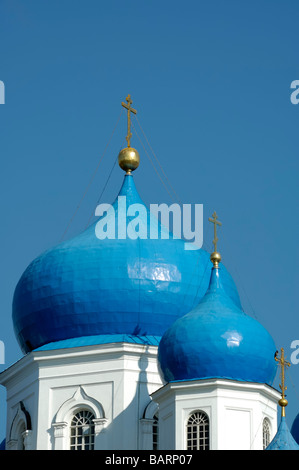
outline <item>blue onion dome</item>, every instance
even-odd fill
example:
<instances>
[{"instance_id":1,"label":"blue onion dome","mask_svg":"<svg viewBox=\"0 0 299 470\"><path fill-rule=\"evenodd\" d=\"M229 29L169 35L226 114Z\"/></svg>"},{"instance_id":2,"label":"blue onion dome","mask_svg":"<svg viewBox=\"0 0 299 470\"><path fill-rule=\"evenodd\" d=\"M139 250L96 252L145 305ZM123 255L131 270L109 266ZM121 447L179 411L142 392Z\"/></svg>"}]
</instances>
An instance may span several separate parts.
<instances>
[{"instance_id":1,"label":"blue onion dome","mask_svg":"<svg viewBox=\"0 0 299 470\"><path fill-rule=\"evenodd\" d=\"M166 382L182 380L189 380L209 378L222 378L272 384L276 371L274 356L276 351L275 345L269 333L259 322L247 315L234 303L224 287L222 281L224 273L223 267L212 267L210 284L206 294L195 308L177 320L164 334L160 342L158 352L159 367L162 376Z\"/></svg>"},{"instance_id":2,"label":"blue onion dome","mask_svg":"<svg viewBox=\"0 0 299 470\"><path fill-rule=\"evenodd\" d=\"M285 416L283 416L282 415L280 424L276 434L271 442L267 447L266 450L299 450L299 446L293 437L287 425Z\"/></svg>"},{"instance_id":3,"label":"blue onion dome","mask_svg":"<svg viewBox=\"0 0 299 470\"><path fill-rule=\"evenodd\" d=\"M16 336L21 348L25 353L47 344L71 338L98 336L97 341L101 344L104 335L113 335L114 342L117 335L127 335L128 342L141 335L145 337L157 337L157 342L172 323L196 305L206 292L209 283L210 271L209 254L203 250L185 250L184 240L174 238L169 232L169 239L133 238L118 236L118 223L115 224L116 237L100 239L96 234L97 224L105 218L108 226L119 213L119 196L126 196L126 205L141 204L144 209L139 215L140 230L148 230L149 222L152 216L140 198L135 186L132 174L128 172L125 176L121 190L110 210L79 235L43 253L30 264L21 277L16 287L13 302L13 322ZM223 268L223 282L232 302L240 303L236 287L229 273ZM128 217L126 222L127 226L135 217ZM166 231L159 223L160 231Z\"/></svg>"},{"instance_id":4,"label":"blue onion dome","mask_svg":"<svg viewBox=\"0 0 299 470\"><path fill-rule=\"evenodd\" d=\"M291 433L296 442L299 444L299 413L298 413L292 425L291 429Z\"/></svg>"}]
</instances>

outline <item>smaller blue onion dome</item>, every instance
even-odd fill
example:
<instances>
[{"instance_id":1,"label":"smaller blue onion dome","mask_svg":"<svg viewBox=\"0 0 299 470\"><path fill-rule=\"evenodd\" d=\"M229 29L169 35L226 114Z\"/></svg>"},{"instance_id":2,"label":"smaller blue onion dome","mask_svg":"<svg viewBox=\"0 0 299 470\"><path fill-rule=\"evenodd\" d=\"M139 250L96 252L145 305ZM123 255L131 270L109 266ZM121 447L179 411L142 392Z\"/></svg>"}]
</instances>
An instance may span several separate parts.
<instances>
[{"instance_id":1,"label":"smaller blue onion dome","mask_svg":"<svg viewBox=\"0 0 299 470\"><path fill-rule=\"evenodd\" d=\"M291 433L296 442L299 444L299 413L298 413L292 425L291 429Z\"/></svg>"},{"instance_id":2,"label":"smaller blue onion dome","mask_svg":"<svg viewBox=\"0 0 299 470\"><path fill-rule=\"evenodd\" d=\"M280 425L275 436L271 442L266 449L267 450L299 450L299 446L293 437L287 425L285 416L282 416Z\"/></svg>"},{"instance_id":3,"label":"smaller blue onion dome","mask_svg":"<svg viewBox=\"0 0 299 470\"><path fill-rule=\"evenodd\" d=\"M159 345L158 354L160 373L166 382L182 380L189 380L209 378L223 378L246 381L272 384L276 371L274 356L276 348L272 338L265 328L257 321L243 312L228 296L221 281L221 268L217 267L221 257L217 252L218 257L212 269L209 288L202 300L194 309L177 320L173 324L163 335Z\"/></svg>"}]
</instances>

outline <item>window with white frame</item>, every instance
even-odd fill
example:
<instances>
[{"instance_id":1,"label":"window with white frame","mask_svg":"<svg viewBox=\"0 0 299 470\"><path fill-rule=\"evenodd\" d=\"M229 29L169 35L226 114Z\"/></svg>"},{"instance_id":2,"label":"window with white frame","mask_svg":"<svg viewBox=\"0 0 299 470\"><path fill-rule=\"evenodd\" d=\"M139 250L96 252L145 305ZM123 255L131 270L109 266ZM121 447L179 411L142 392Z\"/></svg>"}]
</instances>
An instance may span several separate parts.
<instances>
[{"instance_id":1,"label":"window with white frame","mask_svg":"<svg viewBox=\"0 0 299 470\"><path fill-rule=\"evenodd\" d=\"M210 434L209 418L208 418L207 414L202 411L196 411L191 414L187 422L187 430L186 428L187 436L187 450L209 450Z\"/></svg>"},{"instance_id":2,"label":"window with white frame","mask_svg":"<svg viewBox=\"0 0 299 470\"><path fill-rule=\"evenodd\" d=\"M91 411L87 410L81 410L73 416L70 427L70 450L94 450L95 427L94 422L95 416Z\"/></svg>"},{"instance_id":3,"label":"window with white frame","mask_svg":"<svg viewBox=\"0 0 299 470\"><path fill-rule=\"evenodd\" d=\"M158 450L158 438L159 428L158 413L156 413L153 417L153 426L152 430L153 446L153 450Z\"/></svg>"},{"instance_id":4,"label":"window with white frame","mask_svg":"<svg viewBox=\"0 0 299 470\"><path fill-rule=\"evenodd\" d=\"M264 418L263 423L263 450L265 450L270 443L270 423L268 419L266 418Z\"/></svg>"}]
</instances>

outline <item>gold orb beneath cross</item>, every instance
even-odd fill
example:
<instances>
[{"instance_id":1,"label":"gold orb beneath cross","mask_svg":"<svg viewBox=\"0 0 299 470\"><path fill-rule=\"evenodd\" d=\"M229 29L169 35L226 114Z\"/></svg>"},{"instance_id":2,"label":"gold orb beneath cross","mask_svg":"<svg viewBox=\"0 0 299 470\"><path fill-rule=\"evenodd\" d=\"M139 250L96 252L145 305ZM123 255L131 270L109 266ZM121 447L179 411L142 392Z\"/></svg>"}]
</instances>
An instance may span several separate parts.
<instances>
[{"instance_id":1,"label":"gold orb beneath cross","mask_svg":"<svg viewBox=\"0 0 299 470\"><path fill-rule=\"evenodd\" d=\"M214 267L218 267L218 266L221 261L221 257L220 253L216 252L213 252L210 256L210 260L211 260L214 266Z\"/></svg>"},{"instance_id":2,"label":"gold orb beneath cross","mask_svg":"<svg viewBox=\"0 0 299 470\"><path fill-rule=\"evenodd\" d=\"M287 399L283 398L281 398L278 402L281 407L285 407L289 404L288 403Z\"/></svg>"},{"instance_id":3,"label":"gold orb beneath cross","mask_svg":"<svg viewBox=\"0 0 299 470\"><path fill-rule=\"evenodd\" d=\"M118 161L119 165L122 169L128 173L130 173L138 168L140 162L140 158L139 154L137 150L131 147L127 147L123 149L119 153L118 157Z\"/></svg>"}]
</instances>

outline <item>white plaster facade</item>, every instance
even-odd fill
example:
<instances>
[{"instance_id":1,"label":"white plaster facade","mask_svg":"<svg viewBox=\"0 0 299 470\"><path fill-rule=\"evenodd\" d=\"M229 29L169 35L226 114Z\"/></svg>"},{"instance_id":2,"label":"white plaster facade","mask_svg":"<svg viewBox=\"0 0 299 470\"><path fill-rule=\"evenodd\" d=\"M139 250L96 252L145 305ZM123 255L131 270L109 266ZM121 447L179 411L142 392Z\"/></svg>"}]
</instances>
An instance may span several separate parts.
<instances>
[{"instance_id":1,"label":"white plaster facade","mask_svg":"<svg viewBox=\"0 0 299 470\"><path fill-rule=\"evenodd\" d=\"M157 346L123 343L98 345L46 351L32 351L0 375L0 383L7 388L7 424L6 449L19 449L56 450L69 450L70 437L69 432L71 419L75 411L80 409L91 410L95 418L95 449L115 450L128 449L142 449L144 445L150 447L151 443L145 423L151 423L152 418L146 410L151 401L150 394L162 385L157 368ZM20 402L31 419L31 429L27 429L24 412L20 411Z\"/></svg>"},{"instance_id":2,"label":"white plaster facade","mask_svg":"<svg viewBox=\"0 0 299 470\"><path fill-rule=\"evenodd\" d=\"M208 379L162 384L157 365L157 346L123 343L114 343L95 346L86 346L63 349L31 352L5 371L0 374L0 383L7 388L7 424L6 449L68 450L70 446L70 424L75 412L83 409L92 412L95 434L94 448L108 450L153 450L153 417L159 414L158 437L158 450L187 450L186 433L186 424L189 416L196 410L203 411L209 417L210 439L210 450L243 449L259 450L263 449L263 421L266 417L270 425L271 440L277 431L277 404L280 394L272 388L264 384L251 383L220 379Z\"/></svg>"},{"instance_id":3,"label":"white plaster facade","mask_svg":"<svg viewBox=\"0 0 299 470\"><path fill-rule=\"evenodd\" d=\"M152 398L159 405L159 449L176 450L182 450L187 449L187 435L186 428L188 419L194 411L202 411L209 417L210 439L209 445L211 450L263 450L263 419L267 419L270 425L271 440L277 431L277 402L280 396L277 391L265 384L252 383L221 379L204 379L191 381L169 383L152 394Z\"/></svg>"}]
</instances>

